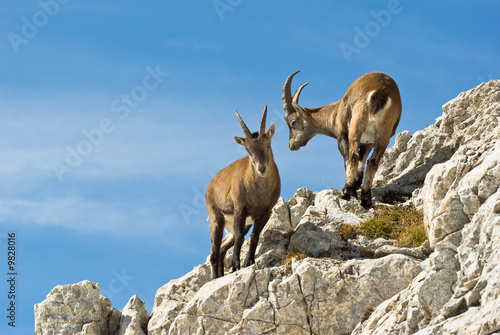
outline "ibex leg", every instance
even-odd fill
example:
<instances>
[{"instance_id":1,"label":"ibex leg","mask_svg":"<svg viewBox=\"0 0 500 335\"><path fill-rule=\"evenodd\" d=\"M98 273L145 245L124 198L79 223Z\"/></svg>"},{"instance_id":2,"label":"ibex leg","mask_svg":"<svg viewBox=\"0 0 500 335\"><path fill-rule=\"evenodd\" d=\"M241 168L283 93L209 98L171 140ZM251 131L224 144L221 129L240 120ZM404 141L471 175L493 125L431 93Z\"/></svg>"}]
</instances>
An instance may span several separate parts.
<instances>
[{"instance_id":1,"label":"ibex leg","mask_svg":"<svg viewBox=\"0 0 500 335\"><path fill-rule=\"evenodd\" d=\"M379 165L381 159L384 153L389 142L389 138L383 138L379 139L375 145L373 153L368 161L361 194L361 205L366 208L372 207L371 187L372 188L373 179Z\"/></svg>"},{"instance_id":2,"label":"ibex leg","mask_svg":"<svg viewBox=\"0 0 500 335\"><path fill-rule=\"evenodd\" d=\"M360 188L362 186L365 167L365 164L369 154L372 149L374 145L372 144L360 144L359 154L360 158L358 165L357 175L355 179L355 185L356 189Z\"/></svg>"},{"instance_id":3,"label":"ibex leg","mask_svg":"<svg viewBox=\"0 0 500 335\"><path fill-rule=\"evenodd\" d=\"M224 218L222 213L216 213L213 209L209 211L210 220L211 222L210 226L211 236L211 253L210 257L212 272L212 279L215 279L223 275L223 269L220 269L221 262L220 261L220 250L224 228Z\"/></svg>"},{"instance_id":4,"label":"ibex leg","mask_svg":"<svg viewBox=\"0 0 500 335\"><path fill-rule=\"evenodd\" d=\"M243 244L244 240L244 233L246 217L242 210L235 210L234 217L234 229L233 227L234 234L234 245L232 262L230 272L234 272L240 269L240 256L241 248Z\"/></svg>"},{"instance_id":5,"label":"ibex leg","mask_svg":"<svg viewBox=\"0 0 500 335\"><path fill-rule=\"evenodd\" d=\"M260 234L268 220L270 216L271 212L270 211L257 219L254 223L254 227L249 239L250 239L250 245L248 253L244 262L245 267L249 266L255 263L255 258L256 248L259 240Z\"/></svg>"}]
</instances>

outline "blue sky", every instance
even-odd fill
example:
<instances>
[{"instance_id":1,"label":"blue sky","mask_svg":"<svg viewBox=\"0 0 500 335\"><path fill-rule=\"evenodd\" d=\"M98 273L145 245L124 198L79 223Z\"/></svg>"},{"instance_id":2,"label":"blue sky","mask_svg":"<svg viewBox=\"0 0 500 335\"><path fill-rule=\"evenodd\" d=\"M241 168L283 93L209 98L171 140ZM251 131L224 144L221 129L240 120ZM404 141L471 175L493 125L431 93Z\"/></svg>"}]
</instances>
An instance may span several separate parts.
<instances>
[{"instance_id":1,"label":"blue sky","mask_svg":"<svg viewBox=\"0 0 500 335\"><path fill-rule=\"evenodd\" d=\"M282 195L287 201L297 188L305 186L315 191L331 187L341 188L345 180L343 162L334 139L318 136L298 152L288 151L288 130L283 120L281 89L288 74L301 70L294 80L294 88L309 81L301 96L301 105L312 108L339 100L351 82L361 75L373 71L387 72L399 83L404 109L398 130L414 132L433 123L445 102L484 81L499 77L500 36L498 29L499 1L247 1L243 0L189 1L112 1L42 0L38 1L0 1L0 251L0 321L1 334L28 334L34 331L33 308L55 285L75 283L85 279L97 282L119 310L136 293L151 310L156 290L171 279L178 278L205 260L211 250L204 193L214 173L245 154L231 137L243 134L233 112L237 109L251 130L257 130L264 104L269 106L268 125L273 121L278 128L272 146L282 179ZM16 328L7 326L7 233L16 233L16 303L17 311Z\"/></svg>"}]
</instances>

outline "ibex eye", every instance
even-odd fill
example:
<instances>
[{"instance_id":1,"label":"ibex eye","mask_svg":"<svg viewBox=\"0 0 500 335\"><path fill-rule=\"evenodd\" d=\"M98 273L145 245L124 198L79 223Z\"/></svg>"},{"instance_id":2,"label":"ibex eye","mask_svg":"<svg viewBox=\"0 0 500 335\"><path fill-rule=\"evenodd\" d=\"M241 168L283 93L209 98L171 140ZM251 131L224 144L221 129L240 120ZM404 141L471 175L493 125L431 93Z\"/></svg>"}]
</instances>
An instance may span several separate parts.
<instances>
[{"instance_id":1,"label":"ibex eye","mask_svg":"<svg viewBox=\"0 0 500 335\"><path fill-rule=\"evenodd\" d=\"M296 120L292 120L291 122L291 126L294 127L296 124Z\"/></svg>"}]
</instances>

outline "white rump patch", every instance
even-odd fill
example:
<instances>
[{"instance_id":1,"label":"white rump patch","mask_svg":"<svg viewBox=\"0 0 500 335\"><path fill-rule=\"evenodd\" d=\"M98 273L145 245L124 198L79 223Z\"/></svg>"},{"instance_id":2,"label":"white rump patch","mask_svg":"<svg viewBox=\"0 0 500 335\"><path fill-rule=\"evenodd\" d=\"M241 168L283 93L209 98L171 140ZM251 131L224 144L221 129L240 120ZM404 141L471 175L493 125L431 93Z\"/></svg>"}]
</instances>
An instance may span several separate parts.
<instances>
[{"instance_id":1,"label":"white rump patch","mask_svg":"<svg viewBox=\"0 0 500 335\"><path fill-rule=\"evenodd\" d=\"M380 112L386 113L384 112L389 109L392 104L392 99L389 97L388 97L385 105Z\"/></svg>"},{"instance_id":2,"label":"white rump patch","mask_svg":"<svg viewBox=\"0 0 500 335\"><path fill-rule=\"evenodd\" d=\"M367 102L368 103L370 102L372 95L377 91L375 90L373 91L372 91L368 93Z\"/></svg>"},{"instance_id":3,"label":"white rump patch","mask_svg":"<svg viewBox=\"0 0 500 335\"><path fill-rule=\"evenodd\" d=\"M391 106L392 102L391 98L389 97L388 96L385 106L380 109L382 110L377 111L376 115L377 114L386 110ZM369 92L367 98L367 103L369 104L373 95L376 91L376 90Z\"/></svg>"},{"instance_id":4,"label":"white rump patch","mask_svg":"<svg viewBox=\"0 0 500 335\"><path fill-rule=\"evenodd\" d=\"M367 126L365 130L361 136L360 143L365 144L371 143L375 143L377 138L377 134L379 133L378 129L382 129L384 127L381 123L385 114L388 110L392 104L392 99L388 96L385 106L376 112L374 115L370 114ZM371 97L375 91L373 91L368 94L368 103Z\"/></svg>"}]
</instances>

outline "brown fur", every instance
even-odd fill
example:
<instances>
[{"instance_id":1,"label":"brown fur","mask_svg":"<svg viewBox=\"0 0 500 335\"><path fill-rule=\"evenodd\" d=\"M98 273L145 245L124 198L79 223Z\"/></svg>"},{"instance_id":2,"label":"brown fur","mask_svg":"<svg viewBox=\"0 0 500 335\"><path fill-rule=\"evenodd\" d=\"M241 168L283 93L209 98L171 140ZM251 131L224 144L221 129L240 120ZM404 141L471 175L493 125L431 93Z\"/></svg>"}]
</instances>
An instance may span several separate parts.
<instances>
[{"instance_id":1,"label":"brown fur","mask_svg":"<svg viewBox=\"0 0 500 335\"><path fill-rule=\"evenodd\" d=\"M292 97L290 89L291 80L297 72L288 77L283 90L284 109L287 113L285 119L290 131L290 137L289 146L291 150L297 150L301 147L306 145L309 140L317 134L323 134L337 139L339 149L344 159L344 164L346 171L346 183L342 191L343 199L348 199L352 196L357 197L356 189L362 185L361 201L363 206L370 207L372 203L371 198L371 190L373 178L390 139L394 134L400 119L402 107L399 90L394 80L384 73L376 72L365 74L353 82L339 101L325 106L313 108L303 108L298 105L298 99L302 86ZM373 148L373 153L369 160L363 182L364 166L368 155Z\"/></svg>"},{"instance_id":2,"label":"brown fur","mask_svg":"<svg viewBox=\"0 0 500 335\"><path fill-rule=\"evenodd\" d=\"M211 239L212 247L211 253L212 279L224 276L223 260L228 249L234 245L234 249L231 267L231 272L240 269L240 253L244 238L250 227L244 224L248 216L253 220L253 231L250 237L250 247L243 266L248 266L254 263L255 253L260 233L270 217L272 209L278 200L281 188L279 172L274 160L270 145L275 128L273 123L266 133L255 133L245 138L234 138L238 143L244 145L250 155L234 162L219 172L212 180L206 192L206 202L210 220ZM229 234L222 240L223 232L226 226L226 216L234 216L233 235ZM264 169L264 177L259 173L258 169ZM265 124L266 111L264 111L263 121Z\"/></svg>"}]
</instances>

